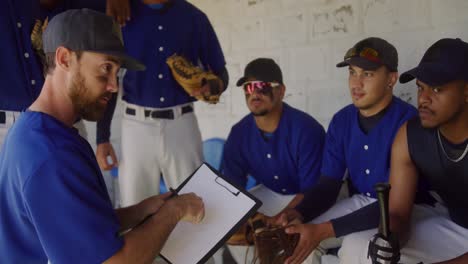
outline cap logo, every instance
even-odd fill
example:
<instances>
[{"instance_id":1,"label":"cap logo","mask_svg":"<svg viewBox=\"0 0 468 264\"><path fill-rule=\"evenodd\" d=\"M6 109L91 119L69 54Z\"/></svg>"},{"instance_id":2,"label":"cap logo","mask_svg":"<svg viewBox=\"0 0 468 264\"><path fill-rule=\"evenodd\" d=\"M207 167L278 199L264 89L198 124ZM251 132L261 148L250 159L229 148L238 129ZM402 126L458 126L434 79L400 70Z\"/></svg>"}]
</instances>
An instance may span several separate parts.
<instances>
[{"instance_id":1,"label":"cap logo","mask_svg":"<svg viewBox=\"0 0 468 264\"><path fill-rule=\"evenodd\" d=\"M376 50L372 48L365 47L361 49L362 50L358 53L356 49L357 48L353 48L349 49L345 56L345 60L348 60L354 57L358 56L377 63L382 63L380 57L379 59L379 54Z\"/></svg>"},{"instance_id":2,"label":"cap logo","mask_svg":"<svg viewBox=\"0 0 468 264\"><path fill-rule=\"evenodd\" d=\"M379 53L374 49L370 48L364 48L360 53L360 57L366 58L366 59L379 63L381 63L381 61L379 57Z\"/></svg>"}]
</instances>

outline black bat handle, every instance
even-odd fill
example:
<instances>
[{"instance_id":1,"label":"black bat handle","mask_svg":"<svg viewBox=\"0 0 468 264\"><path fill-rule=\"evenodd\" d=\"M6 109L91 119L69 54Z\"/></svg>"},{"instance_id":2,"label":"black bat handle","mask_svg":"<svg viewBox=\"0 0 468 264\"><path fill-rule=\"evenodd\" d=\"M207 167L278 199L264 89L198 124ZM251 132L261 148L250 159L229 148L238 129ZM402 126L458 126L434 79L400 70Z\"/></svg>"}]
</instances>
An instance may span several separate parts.
<instances>
[{"instance_id":1,"label":"black bat handle","mask_svg":"<svg viewBox=\"0 0 468 264\"><path fill-rule=\"evenodd\" d=\"M374 187L374 188L376 192L380 210L380 218L379 233L383 235L386 238L388 238L390 234L389 219L389 192L391 188L390 184L388 183L377 183Z\"/></svg>"}]
</instances>

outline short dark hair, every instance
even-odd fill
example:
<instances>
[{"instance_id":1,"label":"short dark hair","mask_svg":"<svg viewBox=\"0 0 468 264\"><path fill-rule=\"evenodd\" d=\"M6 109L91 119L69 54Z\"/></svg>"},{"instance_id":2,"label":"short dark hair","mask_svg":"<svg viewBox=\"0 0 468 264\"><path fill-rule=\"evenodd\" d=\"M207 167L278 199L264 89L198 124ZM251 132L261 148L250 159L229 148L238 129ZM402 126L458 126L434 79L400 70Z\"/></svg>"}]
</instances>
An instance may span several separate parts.
<instances>
[{"instance_id":1,"label":"short dark hair","mask_svg":"<svg viewBox=\"0 0 468 264\"><path fill-rule=\"evenodd\" d=\"M43 70L44 76L45 76L52 73L56 67L55 60L55 53L53 52L49 53L46 53L43 60ZM76 54L78 61L81 58L83 51L77 50L79 51L71 51L74 52Z\"/></svg>"}]
</instances>

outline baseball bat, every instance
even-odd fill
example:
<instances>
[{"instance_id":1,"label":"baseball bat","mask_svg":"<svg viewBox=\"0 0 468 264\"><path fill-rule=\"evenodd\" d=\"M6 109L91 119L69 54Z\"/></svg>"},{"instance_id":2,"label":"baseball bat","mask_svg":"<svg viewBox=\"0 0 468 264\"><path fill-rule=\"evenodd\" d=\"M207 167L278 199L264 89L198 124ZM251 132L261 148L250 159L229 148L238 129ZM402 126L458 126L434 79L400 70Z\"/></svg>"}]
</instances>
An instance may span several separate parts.
<instances>
[{"instance_id":1,"label":"baseball bat","mask_svg":"<svg viewBox=\"0 0 468 264\"><path fill-rule=\"evenodd\" d=\"M389 192L391 188L390 184L388 183L377 183L374 187L374 188L376 192L380 210L380 218L379 233L383 235L386 238L388 238L390 234L389 219Z\"/></svg>"}]
</instances>

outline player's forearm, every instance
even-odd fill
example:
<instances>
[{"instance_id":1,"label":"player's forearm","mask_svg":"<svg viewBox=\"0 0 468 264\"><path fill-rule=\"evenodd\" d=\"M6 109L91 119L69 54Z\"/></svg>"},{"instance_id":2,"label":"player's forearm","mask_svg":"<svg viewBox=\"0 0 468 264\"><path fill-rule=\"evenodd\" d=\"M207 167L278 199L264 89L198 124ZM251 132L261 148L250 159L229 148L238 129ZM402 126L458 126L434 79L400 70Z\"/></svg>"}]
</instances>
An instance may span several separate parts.
<instances>
[{"instance_id":1,"label":"player's forearm","mask_svg":"<svg viewBox=\"0 0 468 264\"><path fill-rule=\"evenodd\" d=\"M435 263L433 264L464 264L468 263L468 252L454 259L449 260L441 262Z\"/></svg>"},{"instance_id":2,"label":"player's forearm","mask_svg":"<svg viewBox=\"0 0 468 264\"><path fill-rule=\"evenodd\" d=\"M351 213L331 220L336 236L339 237L344 236L349 234L366 230L378 227L380 214L379 207L377 201L370 204L355 211Z\"/></svg>"},{"instance_id":3,"label":"player's forearm","mask_svg":"<svg viewBox=\"0 0 468 264\"><path fill-rule=\"evenodd\" d=\"M301 203L304 197L304 194L298 194L288 203L289 204L285 207L288 208L294 209L297 205Z\"/></svg>"},{"instance_id":4,"label":"player's forearm","mask_svg":"<svg viewBox=\"0 0 468 264\"><path fill-rule=\"evenodd\" d=\"M144 216L140 210L141 205L138 204L134 205L122 208L116 209L115 212L119 221L121 230L124 230L130 228L134 226L144 218Z\"/></svg>"},{"instance_id":5,"label":"player's forearm","mask_svg":"<svg viewBox=\"0 0 468 264\"><path fill-rule=\"evenodd\" d=\"M106 264L125 263L152 263L161 250L168 237L178 222L180 220L176 211L178 208L167 206L163 206L157 213L140 226L125 234L124 238L125 240L124 246L113 256L105 262Z\"/></svg>"},{"instance_id":6,"label":"player's forearm","mask_svg":"<svg viewBox=\"0 0 468 264\"><path fill-rule=\"evenodd\" d=\"M117 93L113 93L111 98L106 109L102 118L97 122L96 127L96 142L97 144L109 142L110 136L110 132L111 124L114 112L116 107L117 101Z\"/></svg>"},{"instance_id":7,"label":"player's forearm","mask_svg":"<svg viewBox=\"0 0 468 264\"><path fill-rule=\"evenodd\" d=\"M141 203L135 205L123 208L116 209L116 214L119 220L119 222L121 226L121 230L125 230L130 228L134 226L143 220L147 215Z\"/></svg>"},{"instance_id":8,"label":"player's forearm","mask_svg":"<svg viewBox=\"0 0 468 264\"><path fill-rule=\"evenodd\" d=\"M395 234L396 234L398 238L400 243L400 247L402 247L405 245L409 238L410 224L410 219L398 215L390 212L389 219L390 217L390 231Z\"/></svg>"},{"instance_id":9,"label":"player's forearm","mask_svg":"<svg viewBox=\"0 0 468 264\"><path fill-rule=\"evenodd\" d=\"M335 202L339 192L341 185L341 180L337 180L324 176L322 176L317 184L308 190L304 194L304 198L301 202L295 209L301 214L304 219L304 222L308 222L314 218L318 216L330 208Z\"/></svg>"}]
</instances>

